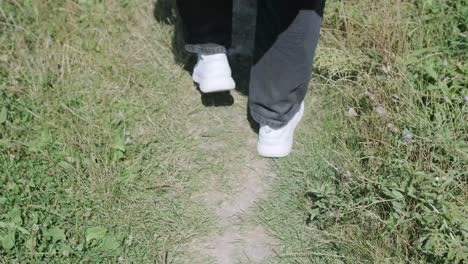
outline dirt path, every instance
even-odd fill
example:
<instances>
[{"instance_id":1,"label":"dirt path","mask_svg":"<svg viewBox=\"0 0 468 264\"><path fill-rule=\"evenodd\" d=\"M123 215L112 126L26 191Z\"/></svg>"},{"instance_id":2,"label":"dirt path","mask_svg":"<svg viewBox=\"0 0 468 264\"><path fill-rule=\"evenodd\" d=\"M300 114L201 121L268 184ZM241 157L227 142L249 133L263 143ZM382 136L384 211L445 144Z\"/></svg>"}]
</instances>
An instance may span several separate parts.
<instances>
[{"instance_id":1,"label":"dirt path","mask_svg":"<svg viewBox=\"0 0 468 264\"><path fill-rule=\"evenodd\" d=\"M254 158L247 162L245 170L241 170L235 175L236 185L230 194L214 191L207 192L204 196L204 200L215 210L220 222L220 232L211 237L206 238L206 242L202 243L203 247L201 252L210 256L219 264L240 263L259 263L274 254L274 248L278 246L278 242L271 238L263 228L259 226L255 226L249 223L246 218L251 208L255 206L256 202L263 198L274 176L267 161L259 158ZM255 145L249 140L247 143L253 149Z\"/></svg>"},{"instance_id":2,"label":"dirt path","mask_svg":"<svg viewBox=\"0 0 468 264\"><path fill-rule=\"evenodd\" d=\"M261 158L256 152L255 148L257 135L251 128L247 118L247 97L240 92L234 90L231 94L203 96L195 89L188 72L184 71L176 92L184 94L180 102L188 116L184 125L187 129L187 137L192 140L197 149L196 156L189 159L199 170L189 177L195 177L199 182L190 198L196 203L202 203L214 214L216 223L213 227L213 232L206 236L196 234L188 246L188 256L187 263L215 263L219 264L242 263L260 263L272 256L279 243L268 235L267 231L260 226L253 224L248 220L256 217L251 214L257 203L264 197L274 177L273 173L269 165L269 160ZM252 51L254 33L255 9L256 1L250 0L246 2L235 1L234 12L233 45L232 52L247 55ZM239 69L233 68L233 72L237 75L244 75L238 79L238 85L244 93L248 71L244 66L239 65Z\"/></svg>"},{"instance_id":3,"label":"dirt path","mask_svg":"<svg viewBox=\"0 0 468 264\"><path fill-rule=\"evenodd\" d=\"M207 182L204 189L192 198L204 201L217 217L218 225L215 232L207 237L194 239L192 252L196 255L206 255L212 263L226 264L235 263L259 263L274 255L274 249L280 244L276 240L269 236L266 230L261 227L249 223L248 219L251 209L255 207L257 202L264 197L274 177L268 160L260 157L256 154L255 149L257 134L251 129L246 117L246 97L236 92L232 92L234 102L233 106L223 107L202 108L196 115L200 117L205 116L197 124L194 130L194 137L201 143L201 147L205 149L206 159L220 165L219 173L211 176L211 181ZM211 129L215 129L214 136L208 136Z\"/></svg>"},{"instance_id":4,"label":"dirt path","mask_svg":"<svg viewBox=\"0 0 468 264\"><path fill-rule=\"evenodd\" d=\"M197 115L201 116L205 115L204 121L197 123L195 133L207 155L207 159L222 164L218 175L213 175L211 183L206 185L205 191L198 193L196 198L204 201L217 217L219 225L216 232L207 237L195 239L194 244L194 254L208 256L211 262L219 264L244 263L261 263L275 254L275 248L279 247L279 242L268 235L267 231L262 227L248 222L248 217L258 201L264 198L275 175L271 169L269 161L258 156L255 150L257 135L251 128L247 118L247 97L235 90L232 94L234 102L232 106L207 108L199 111ZM253 29L256 1L245 2L235 1L234 12L234 22L233 51L242 54L249 54L252 49L254 33L246 29ZM212 134L209 130L216 127L215 136L206 136ZM245 71L242 67L233 71Z\"/></svg>"}]
</instances>

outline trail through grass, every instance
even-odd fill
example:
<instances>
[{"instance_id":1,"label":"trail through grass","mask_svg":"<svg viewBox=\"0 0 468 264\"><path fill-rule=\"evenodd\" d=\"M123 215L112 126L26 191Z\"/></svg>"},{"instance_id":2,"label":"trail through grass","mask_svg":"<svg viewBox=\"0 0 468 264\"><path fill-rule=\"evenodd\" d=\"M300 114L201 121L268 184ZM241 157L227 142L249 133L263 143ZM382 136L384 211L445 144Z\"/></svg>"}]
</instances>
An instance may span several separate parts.
<instances>
[{"instance_id":1,"label":"trail through grass","mask_svg":"<svg viewBox=\"0 0 468 264\"><path fill-rule=\"evenodd\" d=\"M267 180L271 173L268 164L256 155L254 146L256 136L247 122L246 97L240 94L204 97L196 90L189 75L178 62L181 58L173 45L175 28L171 23L157 22L153 16L153 4L149 1L113 1L102 3L87 1L18 2L2 0L1 59L1 133L0 252L0 262L20 261L43 263L69 262L170 263L234 263L238 261L261 261L271 253L269 237L260 226L242 227L242 216L265 193ZM226 103L231 107L206 107Z\"/></svg>"},{"instance_id":2,"label":"trail through grass","mask_svg":"<svg viewBox=\"0 0 468 264\"><path fill-rule=\"evenodd\" d=\"M328 1L321 43L317 55L315 74L306 103L305 119L298 130L294 153L289 158L269 162L257 157L254 148L256 137L247 120L246 97L239 92L203 97L195 88L186 69L190 68L190 58L180 50L171 1L165 6L146 1L111 0L107 1L70 0L42 1L0 0L0 263L326 263L461 263L467 259L466 182L467 29L468 7L465 1ZM237 73L246 71L242 64L234 64ZM246 80L237 83L243 88Z\"/></svg>"}]
</instances>

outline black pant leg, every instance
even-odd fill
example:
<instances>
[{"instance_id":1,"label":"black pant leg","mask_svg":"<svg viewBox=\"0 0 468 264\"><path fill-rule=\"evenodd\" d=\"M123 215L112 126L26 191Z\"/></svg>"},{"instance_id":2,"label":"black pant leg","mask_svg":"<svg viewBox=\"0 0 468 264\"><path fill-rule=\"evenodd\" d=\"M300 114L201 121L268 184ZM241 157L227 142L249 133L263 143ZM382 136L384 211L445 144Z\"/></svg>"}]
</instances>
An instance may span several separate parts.
<instances>
[{"instance_id":1,"label":"black pant leg","mask_svg":"<svg viewBox=\"0 0 468 264\"><path fill-rule=\"evenodd\" d=\"M184 32L186 44L208 44L212 43L227 47L229 47L231 43L232 21L232 14L233 4L232 0L177 0L177 4L184 28Z\"/></svg>"},{"instance_id":2,"label":"black pant leg","mask_svg":"<svg viewBox=\"0 0 468 264\"><path fill-rule=\"evenodd\" d=\"M305 96L311 76L313 61L319 38L325 0L258 0L258 9L254 59L254 64L251 71L251 80L249 92L249 104L252 116L257 122L275 128L283 127L294 115L298 110Z\"/></svg>"}]
</instances>

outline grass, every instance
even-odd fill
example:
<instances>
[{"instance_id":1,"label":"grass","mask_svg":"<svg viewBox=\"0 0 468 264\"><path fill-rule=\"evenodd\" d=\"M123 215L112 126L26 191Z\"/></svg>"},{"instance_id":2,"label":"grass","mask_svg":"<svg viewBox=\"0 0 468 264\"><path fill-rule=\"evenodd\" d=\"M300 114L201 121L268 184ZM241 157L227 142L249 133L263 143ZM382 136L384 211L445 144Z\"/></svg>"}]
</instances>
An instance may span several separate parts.
<instances>
[{"instance_id":1,"label":"grass","mask_svg":"<svg viewBox=\"0 0 468 264\"><path fill-rule=\"evenodd\" d=\"M261 221L287 246L277 260L282 263L461 263L467 260L467 223L466 148L467 78L466 55L468 50L466 30L468 9L465 1L329 1L316 66L312 92L313 102L300 133L297 146L298 150L292 157L277 162L277 167L281 176L270 198L260 206Z\"/></svg>"},{"instance_id":2,"label":"grass","mask_svg":"<svg viewBox=\"0 0 468 264\"><path fill-rule=\"evenodd\" d=\"M0 199L0 262L77 263L117 262L122 263L177 262L187 249L180 247L194 236L205 233L212 223L212 217L204 205L193 200L190 195L201 185L202 177L192 177L204 169L205 159L195 142L188 133L186 118L192 110L189 99L181 101L190 85L181 66L174 64L170 46L173 29L170 25L157 24L151 13L152 3L145 1L64 1L0 1Z\"/></svg>"},{"instance_id":3,"label":"grass","mask_svg":"<svg viewBox=\"0 0 468 264\"><path fill-rule=\"evenodd\" d=\"M230 174L240 170L253 151L245 152L239 138L222 130L224 120L237 120L231 108L205 109L181 63L190 61L172 47L175 42L172 16L164 23L152 16L152 2L119 0L99 1L84 0L30 1L0 0L0 263L177 263L193 261L186 243L216 229L213 214L193 196L210 186L215 190L229 186ZM467 260L466 114L467 110L467 30L468 6L465 0L401 1L366 0L338 1L329 0L305 119L297 136L296 152L287 159L275 161L279 177L268 199L258 205L258 218L284 245L273 263L461 263ZM218 145L207 146L203 139L217 136ZM231 151L207 155L227 145Z\"/></svg>"}]
</instances>

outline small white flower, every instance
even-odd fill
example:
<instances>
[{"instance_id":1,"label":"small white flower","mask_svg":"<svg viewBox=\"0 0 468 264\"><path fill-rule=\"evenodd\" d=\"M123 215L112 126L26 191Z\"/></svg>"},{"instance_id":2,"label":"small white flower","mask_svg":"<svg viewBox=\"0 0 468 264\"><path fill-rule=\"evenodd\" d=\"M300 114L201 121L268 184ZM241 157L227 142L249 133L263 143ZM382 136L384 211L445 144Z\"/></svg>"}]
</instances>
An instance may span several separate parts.
<instances>
[{"instance_id":1,"label":"small white flower","mask_svg":"<svg viewBox=\"0 0 468 264\"><path fill-rule=\"evenodd\" d=\"M353 118L358 116L358 115L354 108L351 107L351 109L350 107L347 113L347 115L349 118Z\"/></svg>"},{"instance_id":2,"label":"small white flower","mask_svg":"<svg viewBox=\"0 0 468 264\"><path fill-rule=\"evenodd\" d=\"M383 106L377 106L375 110L378 115L382 117L386 116L387 115L387 111L385 107Z\"/></svg>"},{"instance_id":3,"label":"small white flower","mask_svg":"<svg viewBox=\"0 0 468 264\"><path fill-rule=\"evenodd\" d=\"M375 101L376 100L375 95L367 91L366 90L365 94L371 101Z\"/></svg>"},{"instance_id":4,"label":"small white flower","mask_svg":"<svg viewBox=\"0 0 468 264\"><path fill-rule=\"evenodd\" d=\"M464 101L467 102L468 102L468 96L464 96Z\"/></svg>"},{"instance_id":5,"label":"small white flower","mask_svg":"<svg viewBox=\"0 0 468 264\"><path fill-rule=\"evenodd\" d=\"M385 74L389 74L392 70L392 66L386 63L381 66L381 69Z\"/></svg>"},{"instance_id":6,"label":"small white flower","mask_svg":"<svg viewBox=\"0 0 468 264\"><path fill-rule=\"evenodd\" d=\"M69 257L69 252L65 250L65 251L62 252L62 255L65 257Z\"/></svg>"},{"instance_id":7,"label":"small white flower","mask_svg":"<svg viewBox=\"0 0 468 264\"><path fill-rule=\"evenodd\" d=\"M352 173L348 170L342 174L343 179L347 181L350 181L352 178Z\"/></svg>"},{"instance_id":8,"label":"small white flower","mask_svg":"<svg viewBox=\"0 0 468 264\"><path fill-rule=\"evenodd\" d=\"M133 243L133 236L131 235L129 235L128 239L126 241L127 246L131 246Z\"/></svg>"},{"instance_id":9,"label":"small white flower","mask_svg":"<svg viewBox=\"0 0 468 264\"><path fill-rule=\"evenodd\" d=\"M387 126L390 131L394 133L398 133L399 129L392 123L389 123Z\"/></svg>"},{"instance_id":10,"label":"small white flower","mask_svg":"<svg viewBox=\"0 0 468 264\"><path fill-rule=\"evenodd\" d=\"M120 263L124 263L125 262L125 258L122 256L121 255L118 259L119 264Z\"/></svg>"},{"instance_id":11,"label":"small white flower","mask_svg":"<svg viewBox=\"0 0 468 264\"><path fill-rule=\"evenodd\" d=\"M39 231L39 225L35 224L32 226L32 231L36 233L37 232Z\"/></svg>"},{"instance_id":12,"label":"small white flower","mask_svg":"<svg viewBox=\"0 0 468 264\"><path fill-rule=\"evenodd\" d=\"M406 132L404 137L406 142L410 142L412 139L412 134L410 132Z\"/></svg>"}]
</instances>

